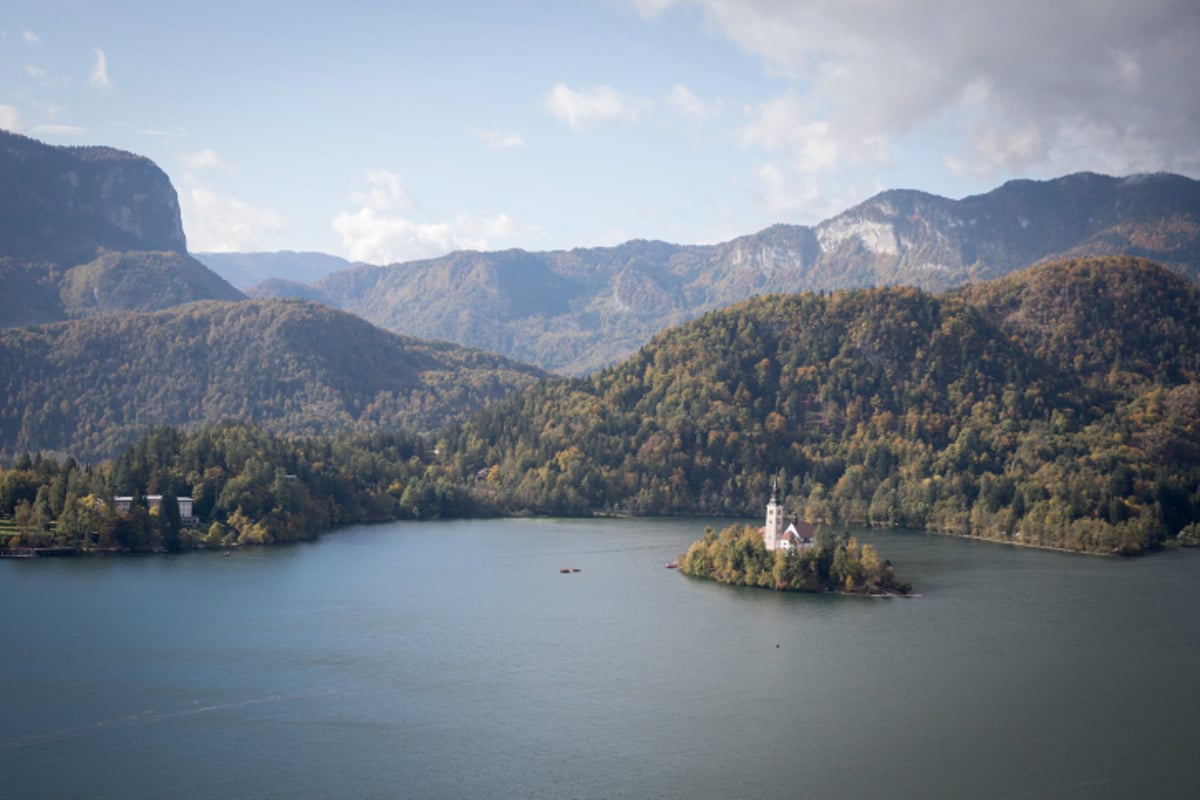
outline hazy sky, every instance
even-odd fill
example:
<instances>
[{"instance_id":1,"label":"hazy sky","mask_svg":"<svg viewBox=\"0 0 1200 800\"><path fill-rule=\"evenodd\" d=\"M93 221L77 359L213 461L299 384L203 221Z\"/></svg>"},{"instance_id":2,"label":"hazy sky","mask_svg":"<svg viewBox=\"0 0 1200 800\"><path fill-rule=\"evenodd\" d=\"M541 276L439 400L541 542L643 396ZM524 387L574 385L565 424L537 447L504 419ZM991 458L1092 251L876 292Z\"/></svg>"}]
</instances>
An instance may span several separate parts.
<instances>
[{"instance_id":1,"label":"hazy sky","mask_svg":"<svg viewBox=\"0 0 1200 800\"><path fill-rule=\"evenodd\" d=\"M106 144L150 156L168 173L179 193L190 250L319 250L375 264L431 256L457 249L550 249L613 244L634 237L698 244L725 240L778 222L815 223L886 188L915 188L951 197L980 193L1014 177L1048 178L1085 169L1112 174L1166 170L1200 177L1200 3L1190 0L611 0L536 2L329 3L314 11L294 2L72 2L7 0L0 24L0 126L53 144Z\"/></svg>"}]
</instances>

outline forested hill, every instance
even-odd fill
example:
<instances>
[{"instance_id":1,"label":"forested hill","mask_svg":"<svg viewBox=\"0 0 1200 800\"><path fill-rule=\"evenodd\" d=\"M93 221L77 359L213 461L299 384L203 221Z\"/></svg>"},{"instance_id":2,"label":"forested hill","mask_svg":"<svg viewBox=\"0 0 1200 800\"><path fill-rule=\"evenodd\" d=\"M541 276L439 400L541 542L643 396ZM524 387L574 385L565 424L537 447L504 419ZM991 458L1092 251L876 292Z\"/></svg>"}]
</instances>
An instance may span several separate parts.
<instances>
[{"instance_id":1,"label":"forested hill","mask_svg":"<svg viewBox=\"0 0 1200 800\"><path fill-rule=\"evenodd\" d=\"M965 288L962 297L977 307L1007 335L1016 338L1027 349L1051 363L1077 373L1093 386L1127 390L1149 383L1172 386L1193 380L1200 371L1200 321L1196 314L1200 290L1159 265L1129 256L1099 259L1075 259L1058 262Z\"/></svg>"},{"instance_id":2,"label":"forested hill","mask_svg":"<svg viewBox=\"0 0 1200 800\"><path fill-rule=\"evenodd\" d=\"M1008 274L1040 261L1090 255L1148 257L1193 280L1200 280L1200 182L1179 175L1159 174L1119 178L1081 172L1048 181L1012 181L984 194L956 200L910 190L889 190L814 226L779 225L716 245L678 245L654 241L632 241L616 246L545 252L461 252L434 259L383 266L362 266L328 275L307 288L275 281L250 290L261 297L303 293L357 314L388 330L479 347L565 374L582 375L627 357L662 328L687 321L706 311L762 294L888 285L913 285L933 292ZM274 264L273 254L243 255L244 263Z\"/></svg>"},{"instance_id":3,"label":"forested hill","mask_svg":"<svg viewBox=\"0 0 1200 800\"><path fill-rule=\"evenodd\" d=\"M154 310L203 299L226 300L242 299L242 294L188 254L176 194L167 176L149 159L108 147L56 147L0 130L0 327L40 324L123 310Z\"/></svg>"},{"instance_id":4,"label":"forested hill","mask_svg":"<svg viewBox=\"0 0 1200 800\"><path fill-rule=\"evenodd\" d=\"M788 504L813 523L904 526L1096 552L1135 552L1155 545L1200 517L1200 375L1200 302L1192 285L1148 261L1099 259L1038 267L972 292L932 295L911 287L767 296L718 311L658 336L631 359L586 378L544 382L450 430L441 448L462 479L482 475L476 489L510 510L555 514L593 512L759 514L772 476L782 476Z\"/></svg>"},{"instance_id":5,"label":"forested hill","mask_svg":"<svg viewBox=\"0 0 1200 800\"><path fill-rule=\"evenodd\" d=\"M305 434L402 428L415 432L433 430L540 378L541 371L493 355L449 344L420 341L382 331L351 315L309 302L278 301L200 302L154 313L111 315L33 328L0 330L0 452L61 451L86 459L112 456L147 428L162 425L187 426L229 418L256 423L271 431Z\"/></svg>"}]
</instances>

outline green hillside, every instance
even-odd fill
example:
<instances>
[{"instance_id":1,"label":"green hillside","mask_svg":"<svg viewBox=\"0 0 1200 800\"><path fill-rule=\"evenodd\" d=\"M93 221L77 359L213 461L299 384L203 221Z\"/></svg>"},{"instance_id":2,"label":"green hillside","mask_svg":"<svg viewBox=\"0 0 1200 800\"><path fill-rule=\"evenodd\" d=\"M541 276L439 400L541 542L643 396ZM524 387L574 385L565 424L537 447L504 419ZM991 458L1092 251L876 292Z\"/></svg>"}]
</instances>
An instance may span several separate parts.
<instances>
[{"instance_id":1,"label":"green hillside","mask_svg":"<svg viewBox=\"0 0 1200 800\"><path fill-rule=\"evenodd\" d=\"M511 511L553 514L608 513L713 513L757 516L772 475L782 475L790 503L813 523L910 527L1094 552L1134 552L1154 546L1200 516L1200 431L1197 426L1200 304L1191 285L1148 261L1098 259L1038 267L976 291L935 296L910 287L765 297L740 304L661 334L630 360L585 379L547 381L447 432L441 447L462 479L478 476L476 491ZM1083 298L1112 297L1119 315Z\"/></svg>"},{"instance_id":2,"label":"green hillside","mask_svg":"<svg viewBox=\"0 0 1200 800\"><path fill-rule=\"evenodd\" d=\"M111 457L144 430L160 425L191 426L233 417L279 433L312 434L403 428L416 432L433 430L538 379L540 371L495 356L443 343L424 342L382 331L353 316L320 305L297 301L256 301L225 303L207 301L152 313L101 316L40 327L0 331L0 452L61 451L83 458Z\"/></svg>"}]
</instances>

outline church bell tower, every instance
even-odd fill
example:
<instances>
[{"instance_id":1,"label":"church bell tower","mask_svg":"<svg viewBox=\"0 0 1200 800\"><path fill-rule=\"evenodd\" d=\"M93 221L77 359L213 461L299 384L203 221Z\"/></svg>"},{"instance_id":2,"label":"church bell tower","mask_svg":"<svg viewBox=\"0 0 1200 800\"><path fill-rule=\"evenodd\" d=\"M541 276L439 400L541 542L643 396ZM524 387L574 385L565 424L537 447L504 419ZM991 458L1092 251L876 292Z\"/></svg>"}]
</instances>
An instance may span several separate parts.
<instances>
[{"instance_id":1,"label":"church bell tower","mask_svg":"<svg viewBox=\"0 0 1200 800\"><path fill-rule=\"evenodd\" d=\"M773 479L772 492L766 508L766 522L763 532L764 546L769 552L777 549L784 526L784 518L783 509L778 500L778 494L777 479Z\"/></svg>"}]
</instances>

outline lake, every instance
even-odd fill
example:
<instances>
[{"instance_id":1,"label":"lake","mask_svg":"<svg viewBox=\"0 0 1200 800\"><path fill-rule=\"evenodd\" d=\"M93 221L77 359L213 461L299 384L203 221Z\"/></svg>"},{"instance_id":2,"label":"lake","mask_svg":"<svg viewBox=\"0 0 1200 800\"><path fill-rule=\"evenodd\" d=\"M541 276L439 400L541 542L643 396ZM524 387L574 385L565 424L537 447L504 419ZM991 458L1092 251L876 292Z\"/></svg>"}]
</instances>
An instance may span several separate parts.
<instances>
[{"instance_id":1,"label":"lake","mask_svg":"<svg viewBox=\"0 0 1200 800\"><path fill-rule=\"evenodd\" d=\"M343 530L306 545L181 555L1 561L0 764L5 798L758 798L825 796L911 798L1194 798L1200 781L1200 605L1196 593L1200 553L1175 551L1135 560L1100 559L911 533L862 533L921 595L907 600L778 593L701 582L663 568L714 520L502 520L396 524Z\"/></svg>"}]
</instances>

